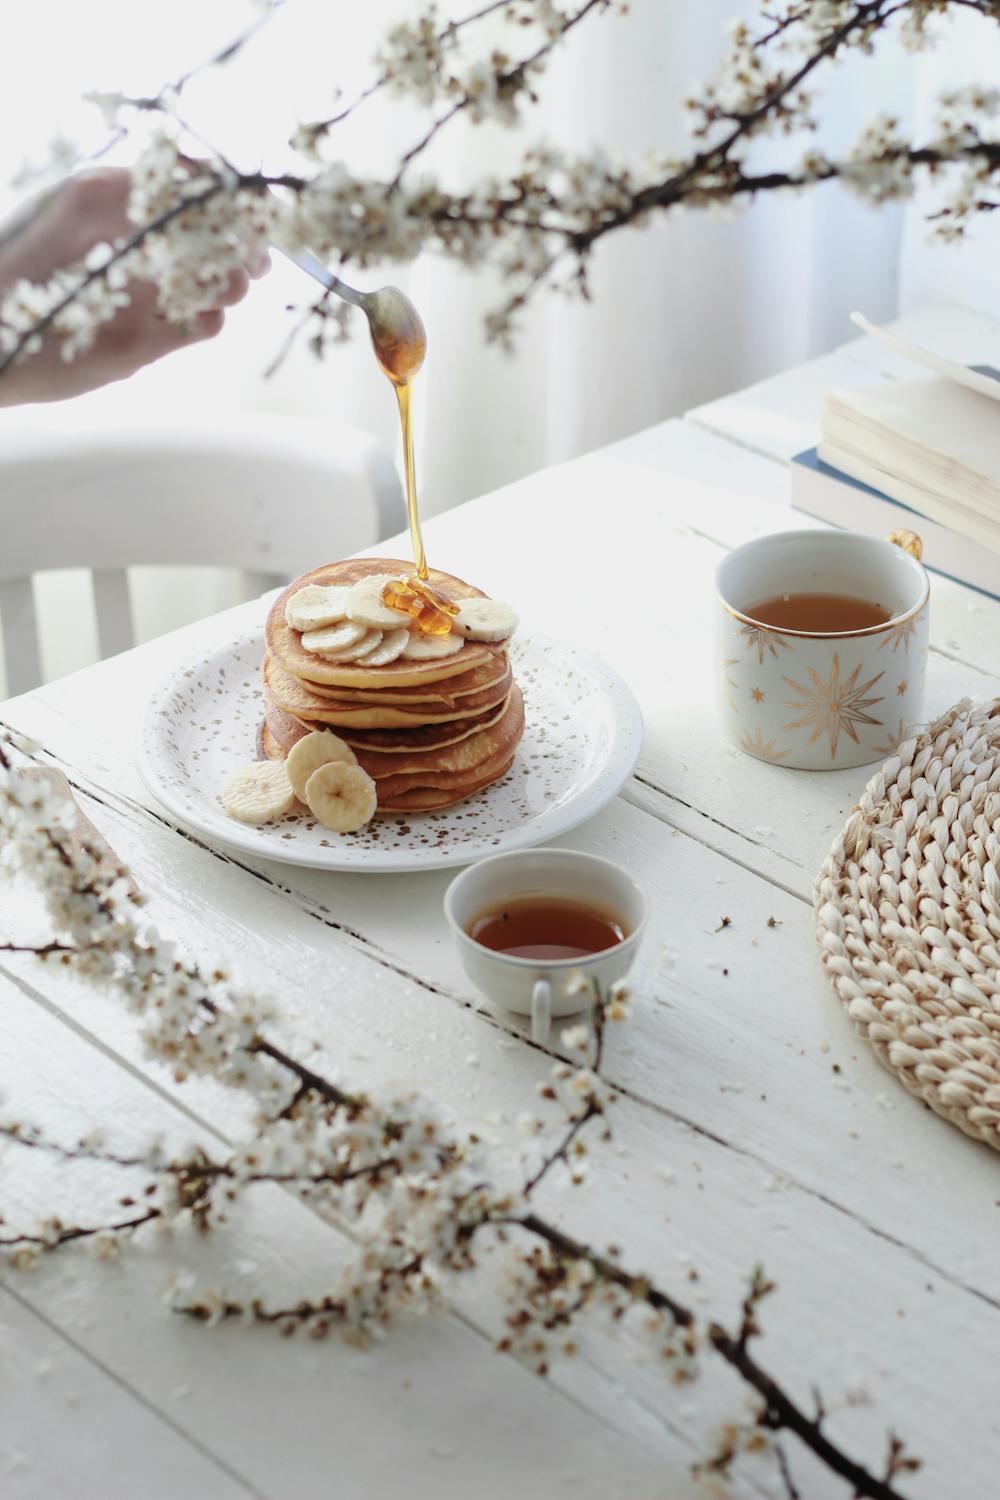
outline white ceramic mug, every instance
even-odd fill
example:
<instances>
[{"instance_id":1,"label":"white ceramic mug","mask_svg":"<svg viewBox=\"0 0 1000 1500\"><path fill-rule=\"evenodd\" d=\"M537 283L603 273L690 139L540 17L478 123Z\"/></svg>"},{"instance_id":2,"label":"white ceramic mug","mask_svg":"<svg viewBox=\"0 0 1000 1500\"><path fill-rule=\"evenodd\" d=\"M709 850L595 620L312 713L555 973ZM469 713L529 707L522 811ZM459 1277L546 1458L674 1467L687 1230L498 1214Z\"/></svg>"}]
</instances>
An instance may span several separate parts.
<instances>
[{"instance_id":1,"label":"white ceramic mug","mask_svg":"<svg viewBox=\"0 0 1000 1500\"><path fill-rule=\"evenodd\" d=\"M895 532L883 540L850 531L791 530L752 540L728 554L717 569L717 677L720 711L727 736L743 751L776 765L809 769L834 769L864 765L890 756L921 720L929 625L929 579L921 563L921 542L913 532ZM831 592L881 604L891 615L884 624L847 632L813 633L764 625L747 612L756 604L786 593Z\"/></svg>"},{"instance_id":2,"label":"white ceramic mug","mask_svg":"<svg viewBox=\"0 0 1000 1500\"><path fill-rule=\"evenodd\" d=\"M642 889L625 869L602 857L567 850L542 848L490 856L465 870L452 881L445 895L444 909L468 977L489 998L510 1011L531 1016L533 1040L546 1042L552 1018L578 1013L586 1004L568 982L581 972L604 990L626 975L634 960L648 916L648 902ZM534 897L560 897L592 906L612 916L623 928L624 940L607 949L572 959L541 960L510 955L483 946L468 934L476 919L512 900Z\"/></svg>"}]
</instances>

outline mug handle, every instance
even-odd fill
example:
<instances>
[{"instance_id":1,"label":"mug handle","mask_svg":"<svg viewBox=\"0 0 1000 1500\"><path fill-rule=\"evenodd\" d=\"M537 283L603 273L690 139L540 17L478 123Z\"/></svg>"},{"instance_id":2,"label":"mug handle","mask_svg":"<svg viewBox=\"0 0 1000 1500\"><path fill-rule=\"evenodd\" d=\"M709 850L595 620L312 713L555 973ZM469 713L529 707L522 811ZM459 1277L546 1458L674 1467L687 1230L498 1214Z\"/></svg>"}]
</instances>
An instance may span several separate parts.
<instances>
[{"instance_id":1,"label":"mug handle","mask_svg":"<svg viewBox=\"0 0 1000 1500\"><path fill-rule=\"evenodd\" d=\"M534 984L531 1003L532 1040L540 1045L546 1043L549 1036L551 1021L551 986L548 980L540 979Z\"/></svg>"},{"instance_id":2,"label":"mug handle","mask_svg":"<svg viewBox=\"0 0 1000 1500\"><path fill-rule=\"evenodd\" d=\"M884 536L886 541L898 546L907 553L918 561L922 561L923 553L923 543L919 535L910 529L897 529Z\"/></svg>"}]
</instances>

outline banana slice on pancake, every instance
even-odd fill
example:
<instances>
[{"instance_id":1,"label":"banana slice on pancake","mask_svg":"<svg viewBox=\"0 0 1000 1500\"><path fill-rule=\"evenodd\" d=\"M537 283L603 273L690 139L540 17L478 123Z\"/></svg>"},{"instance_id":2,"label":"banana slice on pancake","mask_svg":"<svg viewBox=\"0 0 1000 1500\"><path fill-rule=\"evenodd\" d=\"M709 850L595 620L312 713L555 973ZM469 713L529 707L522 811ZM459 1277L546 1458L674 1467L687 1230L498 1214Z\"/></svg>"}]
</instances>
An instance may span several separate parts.
<instances>
[{"instance_id":1,"label":"banana slice on pancake","mask_svg":"<svg viewBox=\"0 0 1000 1500\"><path fill-rule=\"evenodd\" d=\"M453 621L453 631L471 640L487 642L499 642L510 637L518 626L518 616L510 606L502 602L488 598L471 598L463 601Z\"/></svg>"},{"instance_id":2,"label":"banana slice on pancake","mask_svg":"<svg viewBox=\"0 0 1000 1500\"><path fill-rule=\"evenodd\" d=\"M349 620L345 620L332 626L305 632L301 635L301 644L305 650L319 654L324 652L335 653L354 647L367 635L367 627Z\"/></svg>"},{"instance_id":3,"label":"banana slice on pancake","mask_svg":"<svg viewBox=\"0 0 1000 1500\"><path fill-rule=\"evenodd\" d=\"M370 628L390 630L408 625L409 617L405 612L394 609L382 603L381 594L386 584L395 580L393 574L377 574L360 579L348 589L345 607L347 619Z\"/></svg>"},{"instance_id":4,"label":"banana slice on pancake","mask_svg":"<svg viewBox=\"0 0 1000 1500\"><path fill-rule=\"evenodd\" d=\"M464 647L464 639L453 632L445 635L430 635L417 630L409 632L409 638L401 654L405 660L425 660L443 658L453 655Z\"/></svg>"},{"instance_id":5,"label":"banana slice on pancake","mask_svg":"<svg viewBox=\"0 0 1000 1500\"><path fill-rule=\"evenodd\" d=\"M334 664L359 662L380 645L383 638L383 632L379 630L366 630L354 643L337 649L314 653L318 660Z\"/></svg>"},{"instance_id":6,"label":"banana slice on pancake","mask_svg":"<svg viewBox=\"0 0 1000 1500\"><path fill-rule=\"evenodd\" d=\"M345 605L348 588L344 586L307 585L289 598L284 611L286 621L291 628L306 632L337 624L346 618Z\"/></svg>"},{"instance_id":7,"label":"banana slice on pancake","mask_svg":"<svg viewBox=\"0 0 1000 1500\"><path fill-rule=\"evenodd\" d=\"M312 775L320 766L331 763L357 764L354 750L335 734L328 731L312 731L296 741L289 750L285 762L288 777L296 797L305 803L307 785Z\"/></svg>"},{"instance_id":8,"label":"banana slice on pancake","mask_svg":"<svg viewBox=\"0 0 1000 1500\"><path fill-rule=\"evenodd\" d=\"M222 805L228 815L238 821L249 824L262 824L282 816L290 811L295 801L295 795L284 762L264 760L241 768L231 775L222 792Z\"/></svg>"},{"instance_id":9,"label":"banana slice on pancake","mask_svg":"<svg viewBox=\"0 0 1000 1500\"><path fill-rule=\"evenodd\" d=\"M350 658L363 667L382 666L394 661L404 653L410 633L404 626L403 628L378 633L381 638L377 644L362 655Z\"/></svg>"},{"instance_id":10,"label":"banana slice on pancake","mask_svg":"<svg viewBox=\"0 0 1000 1500\"><path fill-rule=\"evenodd\" d=\"M375 782L358 765L337 761L326 763L315 770L308 780L305 790L306 802L318 821L334 831L342 833L355 831L369 822L377 809L377 796Z\"/></svg>"}]
</instances>

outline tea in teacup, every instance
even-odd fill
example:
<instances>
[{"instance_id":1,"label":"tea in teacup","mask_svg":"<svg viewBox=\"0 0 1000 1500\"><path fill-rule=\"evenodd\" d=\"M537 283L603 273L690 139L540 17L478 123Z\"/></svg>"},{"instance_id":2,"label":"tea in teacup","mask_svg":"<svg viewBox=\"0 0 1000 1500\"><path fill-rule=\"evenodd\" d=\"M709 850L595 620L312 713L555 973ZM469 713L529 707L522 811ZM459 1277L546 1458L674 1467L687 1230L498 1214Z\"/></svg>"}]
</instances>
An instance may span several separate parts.
<instances>
[{"instance_id":1,"label":"tea in teacup","mask_svg":"<svg viewBox=\"0 0 1000 1500\"><path fill-rule=\"evenodd\" d=\"M467 928L468 934L474 941L494 951L514 957L548 961L574 959L605 951L621 943L627 935L623 924L615 914L571 898L541 894L513 895L500 905L477 916Z\"/></svg>"},{"instance_id":2,"label":"tea in teacup","mask_svg":"<svg viewBox=\"0 0 1000 1500\"><path fill-rule=\"evenodd\" d=\"M746 614L758 622L776 629L820 634L833 633L842 634L884 625L892 616L892 611L881 603L850 595L827 592L786 592L747 606Z\"/></svg>"}]
</instances>

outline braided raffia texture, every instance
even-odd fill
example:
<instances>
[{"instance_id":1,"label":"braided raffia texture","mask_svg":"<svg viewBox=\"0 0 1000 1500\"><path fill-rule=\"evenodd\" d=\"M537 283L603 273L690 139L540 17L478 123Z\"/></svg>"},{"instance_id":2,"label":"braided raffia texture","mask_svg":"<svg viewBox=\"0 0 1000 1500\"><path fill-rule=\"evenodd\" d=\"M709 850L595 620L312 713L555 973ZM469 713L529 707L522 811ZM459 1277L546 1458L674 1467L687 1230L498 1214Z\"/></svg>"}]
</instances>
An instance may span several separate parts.
<instances>
[{"instance_id":1,"label":"braided raffia texture","mask_svg":"<svg viewBox=\"0 0 1000 1500\"><path fill-rule=\"evenodd\" d=\"M870 782L818 876L815 890L818 939L826 972L862 1036L905 1087L965 1132L1000 1150L1000 734L1000 699L975 707L964 700L920 736L905 743Z\"/></svg>"}]
</instances>

